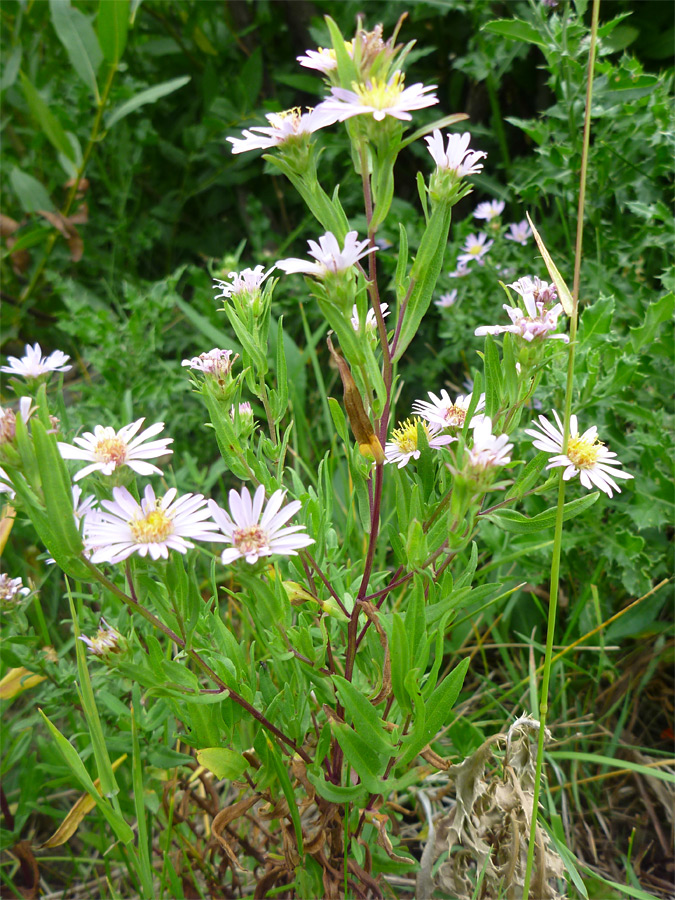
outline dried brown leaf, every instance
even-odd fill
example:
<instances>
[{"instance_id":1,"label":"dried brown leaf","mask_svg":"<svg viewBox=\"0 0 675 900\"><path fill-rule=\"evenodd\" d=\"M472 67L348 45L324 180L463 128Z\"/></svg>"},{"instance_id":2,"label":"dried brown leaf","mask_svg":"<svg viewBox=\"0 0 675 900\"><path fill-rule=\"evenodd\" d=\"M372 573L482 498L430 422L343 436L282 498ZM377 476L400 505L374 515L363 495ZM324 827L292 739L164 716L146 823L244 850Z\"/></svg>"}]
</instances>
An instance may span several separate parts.
<instances>
[{"instance_id":1,"label":"dried brown leaf","mask_svg":"<svg viewBox=\"0 0 675 900\"><path fill-rule=\"evenodd\" d=\"M219 812L213 819L211 828L213 836L218 840L233 868L242 871L247 871L245 867L240 864L235 853L227 839L225 838L224 833L226 826L240 817L255 804L257 797L251 796L227 807Z\"/></svg>"}]
</instances>

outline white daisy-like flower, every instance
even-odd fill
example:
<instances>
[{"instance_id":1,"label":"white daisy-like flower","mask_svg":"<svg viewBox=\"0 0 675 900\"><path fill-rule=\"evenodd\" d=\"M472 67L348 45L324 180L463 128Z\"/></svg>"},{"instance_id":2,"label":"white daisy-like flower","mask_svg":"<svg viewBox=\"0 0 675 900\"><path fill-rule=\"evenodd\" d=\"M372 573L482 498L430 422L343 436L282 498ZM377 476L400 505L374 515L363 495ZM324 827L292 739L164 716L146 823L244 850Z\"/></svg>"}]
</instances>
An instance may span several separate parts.
<instances>
[{"instance_id":1,"label":"white daisy-like flower","mask_svg":"<svg viewBox=\"0 0 675 900\"><path fill-rule=\"evenodd\" d=\"M475 471L483 471L489 468L505 465L511 461L510 452L514 445L508 442L508 435L504 434L498 436L492 435L492 420L486 416L480 416L470 422L470 426L473 431L473 446L469 451L469 457L471 468Z\"/></svg>"},{"instance_id":2,"label":"white daisy-like flower","mask_svg":"<svg viewBox=\"0 0 675 900\"><path fill-rule=\"evenodd\" d=\"M332 86L330 97L319 104L316 111L323 110L335 114L340 121L359 115L371 114L376 121L382 121L388 116L407 121L413 119L410 111L428 107L439 102L435 94L429 92L435 89L436 85L424 86L421 82L404 89L402 72L396 71L387 82L376 77L363 84L353 84L354 91Z\"/></svg>"},{"instance_id":3,"label":"white daisy-like flower","mask_svg":"<svg viewBox=\"0 0 675 900\"><path fill-rule=\"evenodd\" d=\"M276 261L275 266L288 274L300 273L323 279L328 275L344 271L351 268L356 262L368 254L376 251L376 246L369 246L370 240L359 241L357 231L349 231L346 236L344 247L342 251L336 237L330 232L325 233L317 242L309 240L309 256L313 257L315 262L294 258Z\"/></svg>"},{"instance_id":4,"label":"white daisy-like flower","mask_svg":"<svg viewBox=\"0 0 675 900\"><path fill-rule=\"evenodd\" d=\"M0 467L0 493L7 493L11 501L15 496L15 492L11 484L11 481L8 474L4 469Z\"/></svg>"},{"instance_id":5,"label":"white daisy-like flower","mask_svg":"<svg viewBox=\"0 0 675 900\"><path fill-rule=\"evenodd\" d=\"M519 223L512 223L508 225L509 233L505 234L505 238L513 241L525 246L532 235L532 231L526 218Z\"/></svg>"},{"instance_id":6,"label":"white daisy-like flower","mask_svg":"<svg viewBox=\"0 0 675 900\"><path fill-rule=\"evenodd\" d=\"M504 201L493 200L479 203L473 213L475 218L489 221L500 216L506 206Z\"/></svg>"},{"instance_id":7,"label":"white daisy-like flower","mask_svg":"<svg viewBox=\"0 0 675 900\"><path fill-rule=\"evenodd\" d=\"M25 356L20 359L15 357L8 357L9 365L0 367L0 371L27 378L37 378L44 374L55 371L62 372L70 370L73 366L64 364L71 358L59 350L55 350L47 357L43 357L41 348L39 343L35 343L31 348L30 344L25 346Z\"/></svg>"},{"instance_id":8,"label":"white daisy-like flower","mask_svg":"<svg viewBox=\"0 0 675 900\"><path fill-rule=\"evenodd\" d=\"M442 389L440 393L440 397L432 392L427 392L431 402L419 400L414 401L412 408L414 412L431 424L438 427L460 429L464 426L465 418L472 399L472 393L465 395L459 395L453 402L446 390ZM475 416L471 421L471 428L481 416L477 416L485 407L485 394L481 394L474 412Z\"/></svg>"},{"instance_id":9,"label":"white daisy-like flower","mask_svg":"<svg viewBox=\"0 0 675 900\"><path fill-rule=\"evenodd\" d=\"M531 295L536 304L543 306L555 304L557 300L557 289L554 283L549 284L536 276L531 277L525 276L512 283L506 285L516 291L523 299L527 295Z\"/></svg>"},{"instance_id":10,"label":"white daisy-like flower","mask_svg":"<svg viewBox=\"0 0 675 900\"><path fill-rule=\"evenodd\" d=\"M467 238L463 247L464 252L459 255L457 259L458 264L467 264L472 261L480 261L492 246L494 242L493 240L488 240L488 236L484 231L477 234L470 234Z\"/></svg>"},{"instance_id":11,"label":"white daisy-like flower","mask_svg":"<svg viewBox=\"0 0 675 900\"><path fill-rule=\"evenodd\" d=\"M558 327L558 319L563 311L562 304L557 304L549 310L545 309L543 303L535 302L533 295L525 293L522 298L527 315L518 307L512 307L507 304L502 305L511 319L511 325L479 326L474 332L476 336L495 335L508 332L517 335L529 343L536 339L557 339L568 343L569 339L566 334L554 333Z\"/></svg>"},{"instance_id":12,"label":"white daisy-like flower","mask_svg":"<svg viewBox=\"0 0 675 900\"><path fill-rule=\"evenodd\" d=\"M590 489L595 486L612 497L613 491L622 492L614 479L632 479L632 475L621 470L621 464L614 452L608 450L598 438L597 427L592 426L580 435L577 416L573 414L570 418L570 431L566 453L563 453L563 424L557 412L553 410L557 428L545 416L540 415L533 429L525 429L526 433L535 439L533 443L536 448L545 452L557 454L551 458L547 468L564 467L563 479L567 481L579 473L581 483L585 488Z\"/></svg>"},{"instance_id":13,"label":"white daisy-like flower","mask_svg":"<svg viewBox=\"0 0 675 900\"><path fill-rule=\"evenodd\" d=\"M224 382L230 374L233 364L238 357L238 353L232 356L233 351L214 348L212 350L201 354L197 357L183 360L181 364L183 367L187 366L194 370L199 371L207 375L215 377L220 383Z\"/></svg>"},{"instance_id":14,"label":"white daisy-like flower","mask_svg":"<svg viewBox=\"0 0 675 900\"><path fill-rule=\"evenodd\" d=\"M453 171L460 178L479 173L483 167L479 160L487 157L487 153L468 149L471 138L470 133L452 134L447 134L447 144L445 144L441 131L436 128L431 135L425 138L429 152L437 166L440 170Z\"/></svg>"},{"instance_id":15,"label":"white daisy-like flower","mask_svg":"<svg viewBox=\"0 0 675 900\"><path fill-rule=\"evenodd\" d=\"M304 67L316 70L326 74L337 69L337 60L334 48L324 48L320 47L316 50L307 50L305 55L296 57L297 61ZM345 48L349 56L353 58L353 42L349 41L345 41Z\"/></svg>"},{"instance_id":16,"label":"white daisy-like flower","mask_svg":"<svg viewBox=\"0 0 675 900\"><path fill-rule=\"evenodd\" d=\"M458 262L457 267L454 271L449 272L448 275L451 278L456 278L465 277L470 274L470 270L467 262Z\"/></svg>"},{"instance_id":17,"label":"white daisy-like flower","mask_svg":"<svg viewBox=\"0 0 675 900\"><path fill-rule=\"evenodd\" d=\"M23 585L22 578L18 577L14 579L10 578L6 573L0 574L0 611L4 614L12 612L20 605L24 596L30 594L30 588Z\"/></svg>"},{"instance_id":18,"label":"white daisy-like flower","mask_svg":"<svg viewBox=\"0 0 675 900\"><path fill-rule=\"evenodd\" d=\"M337 113L320 105L304 113L297 107L278 113L270 113L265 116L269 124L268 126L255 126L242 132L243 138L230 137L226 138L232 145L232 153L237 154L253 150L266 150L315 132L336 122L339 117Z\"/></svg>"},{"instance_id":19,"label":"white daisy-like flower","mask_svg":"<svg viewBox=\"0 0 675 900\"><path fill-rule=\"evenodd\" d=\"M101 616L99 628L95 636L92 638L82 635L78 638L85 643L91 653L100 658L103 658L110 654L121 652L122 648L120 644L122 637L118 631L107 623L105 619Z\"/></svg>"},{"instance_id":20,"label":"white daisy-like flower","mask_svg":"<svg viewBox=\"0 0 675 900\"><path fill-rule=\"evenodd\" d=\"M162 474L160 469L144 460L157 458L173 452L167 446L174 441L171 437L148 442L149 438L153 437L163 430L164 422L157 423L137 434L145 419L141 418L117 431L113 427L96 426L93 433L87 432L73 440L76 446L58 441L58 447L64 459L84 460L91 462L74 476L74 481L78 481L96 470L107 476L125 465L141 475Z\"/></svg>"},{"instance_id":21,"label":"white daisy-like flower","mask_svg":"<svg viewBox=\"0 0 675 900\"><path fill-rule=\"evenodd\" d=\"M208 501L209 510L226 539L232 546L225 549L221 557L223 564L229 564L240 557L250 564L254 564L262 557L273 555L297 555L297 551L314 543L313 539L306 533L303 525L286 526L287 522L299 511L302 505L300 501L292 501L282 508L285 491L277 490L271 495L264 510L265 492L262 485L257 488L252 500L247 488L243 487L240 494L233 490L229 492L229 514L212 500Z\"/></svg>"},{"instance_id":22,"label":"white daisy-like flower","mask_svg":"<svg viewBox=\"0 0 675 900\"><path fill-rule=\"evenodd\" d=\"M247 268L239 272L229 272L230 282L219 279L214 279L214 289L222 291L214 299L230 298L234 295L253 297L260 292L260 288L265 280L274 270L274 265L266 272L263 265L258 265L253 269Z\"/></svg>"},{"instance_id":23,"label":"white daisy-like flower","mask_svg":"<svg viewBox=\"0 0 675 900\"><path fill-rule=\"evenodd\" d=\"M84 520L85 548L92 551L91 560L95 563L105 562L116 563L124 560L134 553L144 557L149 554L152 559L168 558L169 549L184 553L194 546L191 540L215 541L220 540L215 523L210 520L210 514L203 495L189 493L177 498L176 488L169 489L163 497L157 499L151 486L147 485L140 505L125 487L113 487L113 501L103 500L100 505L105 509L97 510L93 521Z\"/></svg>"},{"instance_id":24,"label":"white daisy-like flower","mask_svg":"<svg viewBox=\"0 0 675 900\"><path fill-rule=\"evenodd\" d=\"M421 451L418 447L418 425L422 425L430 448L437 449L458 439L455 437L441 433L440 427L423 421L418 416L399 423L398 427L392 431L390 441L386 442L385 449L385 463L396 463L398 468L402 468L412 459L419 459Z\"/></svg>"},{"instance_id":25,"label":"white daisy-like flower","mask_svg":"<svg viewBox=\"0 0 675 900\"><path fill-rule=\"evenodd\" d=\"M366 315L365 330L368 335L374 334L377 328L377 322L374 309L370 308ZM353 304L351 322L354 331L358 332L360 328L360 324L357 305ZM381 303L381 310L383 318L386 318L390 312L387 303Z\"/></svg>"},{"instance_id":26,"label":"white daisy-like flower","mask_svg":"<svg viewBox=\"0 0 675 900\"><path fill-rule=\"evenodd\" d=\"M458 290L456 289L451 290L451 291L440 296L438 300L434 301L435 305L440 308L450 308L455 304L457 297Z\"/></svg>"}]
</instances>

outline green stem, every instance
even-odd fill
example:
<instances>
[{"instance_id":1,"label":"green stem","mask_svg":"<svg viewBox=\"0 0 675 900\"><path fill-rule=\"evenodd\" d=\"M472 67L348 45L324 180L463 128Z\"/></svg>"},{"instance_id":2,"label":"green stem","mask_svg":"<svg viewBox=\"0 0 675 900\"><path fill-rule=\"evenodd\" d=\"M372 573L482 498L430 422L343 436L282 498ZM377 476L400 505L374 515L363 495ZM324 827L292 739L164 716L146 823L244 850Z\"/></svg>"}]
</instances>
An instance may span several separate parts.
<instances>
[{"instance_id":1,"label":"green stem","mask_svg":"<svg viewBox=\"0 0 675 900\"><path fill-rule=\"evenodd\" d=\"M69 215L74 201L76 197L91 154L98 139L103 114L117 69L117 64L111 64L103 92L97 104L97 109L88 143L85 149L82 160L67 196L61 215L66 219ZM25 302L31 297L49 259L59 233L55 228L47 239L43 256L35 270L28 285L21 296L21 302Z\"/></svg>"},{"instance_id":2,"label":"green stem","mask_svg":"<svg viewBox=\"0 0 675 900\"><path fill-rule=\"evenodd\" d=\"M550 597L544 666L539 705L539 727L533 801L526 870L523 891L523 900L528 900L529 890L533 869L537 820L543 761L545 732L548 710L549 688L552 667L553 645L558 597L563 528L565 483L562 469L559 476L558 498L551 571ZM587 77L585 112L578 209L573 286L573 308L570 320L570 335L563 428L563 455L567 450L572 403L574 375L574 363L578 315L578 304L583 237L583 227L586 181L590 138L592 89L600 0L594 0L593 5Z\"/></svg>"}]
</instances>

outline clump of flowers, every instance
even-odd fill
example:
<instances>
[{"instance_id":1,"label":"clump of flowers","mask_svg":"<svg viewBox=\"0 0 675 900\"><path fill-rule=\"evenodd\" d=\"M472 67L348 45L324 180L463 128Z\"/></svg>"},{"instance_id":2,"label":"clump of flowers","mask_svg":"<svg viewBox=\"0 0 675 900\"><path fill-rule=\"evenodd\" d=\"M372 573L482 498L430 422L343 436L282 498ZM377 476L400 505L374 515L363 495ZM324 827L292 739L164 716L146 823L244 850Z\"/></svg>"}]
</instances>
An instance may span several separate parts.
<instances>
[{"instance_id":1,"label":"clump of flowers","mask_svg":"<svg viewBox=\"0 0 675 900\"><path fill-rule=\"evenodd\" d=\"M558 320L563 311L563 305L559 303L547 310L544 300L535 300L534 293L524 290L522 294L522 301L525 311L518 307L513 307L506 304L502 305L511 320L511 325L479 326L474 332L476 336L495 335L506 333L512 333L529 343L537 339L551 338L569 342L567 334L557 333Z\"/></svg>"},{"instance_id":2,"label":"clump of flowers","mask_svg":"<svg viewBox=\"0 0 675 900\"><path fill-rule=\"evenodd\" d=\"M97 425L94 430L74 439L75 446L59 441L58 446L63 458L86 461L90 464L78 471L73 480L77 481L97 470L108 477L125 465L140 475L161 474L161 470L156 466L145 461L173 453L168 445L173 442L173 438L163 438L153 441L149 440L164 429L164 422L157 423L138 433L145 419L141 418L119 429Z\"/></svg>"},{"instance_id":3,"label":"clump of flowers","mask_svg":"<svg viewBox=\"0 0 675 900\"><path fill-rule=\"evenodd\" d=\"M331 87L331 96L316 107L318 111L334 114L335 120L344 121L357 115L371 115L376 122L380 122L389 117L408 122L412 119L411 111L429 107L439 102L436 94L430 93L438 86L434 85L426 86L419 82L405 89L403 73L396 70L387 81L376 76L362 84L353 84L353 90L335 86Z\"/></svg>"},{"instance_id":4,"label":"clump of flowers","mask_svg":"<svg viewBox=\"0 0 675 900\"><path fill-rule=\"evenodd\" d=\"M248 267L240 272L229 272L230 281L218 279L214 281L214 287L222 292L215 296L215 299L238 297L242 300L251 304L259 297L262 285L268 277L274 270L274 265L266 271L263 265L259 265L252 269Z\"/></svg>"},{"instance_id":5,"label":"clump of flowers","mask_svg":"<svg viewBox=\"0 0 675 900\"><path fill-rule=\"evenodd\" d=\"M73 367L66 364L70 357L59 350L55 350L49 356L43 357L40 343L36 343L32 346L25 345L25 356L20 358L9 356L8 361L9 365L0 367L0 371L29 379L36 379L43 375L53 372L67 372Z\"/></svg>"}]
</instances>

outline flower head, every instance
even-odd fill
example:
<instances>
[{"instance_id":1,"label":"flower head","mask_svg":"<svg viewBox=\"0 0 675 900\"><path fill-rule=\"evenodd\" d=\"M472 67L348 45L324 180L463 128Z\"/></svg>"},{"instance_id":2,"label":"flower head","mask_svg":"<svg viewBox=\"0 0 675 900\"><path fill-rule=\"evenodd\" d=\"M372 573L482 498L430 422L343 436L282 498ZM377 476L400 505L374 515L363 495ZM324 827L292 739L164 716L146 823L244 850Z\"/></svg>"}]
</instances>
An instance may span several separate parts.
<instances>
[{"instance_id":1,"label":"flower head","mask_svg":"<svg viewBox=\"0 0 675 900\"><path fill-rule=\"evenodd\" d=\"M257 489L252 500L247 488L243 487L240 494L233 490L229 491L230 513L226 512L212 500L208 501L209 510L226 539L232 545L223 551L221 559L224 564L228 564L239 558L243 558L250 564L257 562L259 558L272 555L297 555L297 551L314 543L313 539L305 533L305 525L285 525L301 508L301 501L292 501L282 508L285 492L279 489L273 493L263 511L265 499L264 487L260 485Z\"/></svg>"},{"instance_id":2,"label":"flower head","mask_svg":"<svg viewBox=\"0 0 675 900\"><path fill-rule=\"evenodd\" d=\"M113 427L96 426L93 433L87 432L80 437L73 438L76 446L61 442L57 443L63 459L85 460L91 462L75 475L74 480L77 481L94 471L99 471L106 477L125 465L141 475L162 474L160 469L144 460L157 458L173 452L167 446L174 441L171 437L152 441L147 440L163 430L164 422L157 423L137 434L145 419L141 418L117 431Z\"/></svg>"},{"instance_id":3,"label":"flower head","mask_svg":"<svg viewBox=\"0 0 675 900\"><path fill-rule=\"evenodd\" d=\"M512 283L507 285L519 294L523 299L528 295L532 295L532 298L539 308L554 305L557 301L557 289L555 284L550 284L540 279L536 276L532 278L525 276Z\"/></svg>"},{"instance_id":4,"label":"flower head","mask_svg":"<svg viewBox=\"0 0 675 900\"><path fill-rule=\"evenodd\" d=\"M85 643L91 653L100 658L104 658L110 654L121 652L122 648L120 644L122 637L118 631L107 623L105 619L101 616L99 628L95 636L91 638L82 635L78 638Z\"/></svg>"},{"instance_id":5,"label":"flower head","mask_svg":"<svg viewBox=\"0 0 675 900\"><path fill-rule=\"evenodd\" d=\"M506 206L504 201L493 200L479 203L473 213L475 218L489 221L500 216Z\"/></svg>"},{"instance_id":6,"label":"flower head","mask_svg":"<svg viewBox=\"0 0 675 900\"><path fill-rule=\"evenodd\" d=\"M439 102L435 94L427 93L436 89L436 85L425 86L421 83L417 83L407 88L403 87L403 77L401 71L397 71L386 81L375 77L364 84L353 84L354 91L335 86L331 88L331 96L317 106L317 111L324 110L333 114L341 121L359 115L372 115L376 121L382 121L388 116L407 121L413 119L410 111L428 107Z\"/></svg>"},{"instance_id":7,"label":"flower head","mask_svg":"<svg viewBox=\"0 0 675 900\"><path fill-rule=\"evenodd\" d=\"M337 69L337 60L334 48L324 48L320 47L316 50L307 50L306 54L296 57L297 61L304 67L322 72L324 75ZM353 58L353 41L345 41L345 48L349 56Z\"/></svg>"},{"instance_id":8,"label":"flower head","mask_svg":"<svg viewBox=\"0 0 675 900\"><path fill-rule=\"evenodd\" d=\"M508 332L517 335L529 343L536 339L558 339L568 343L569 339L565 334L554 333L558 326L558 319L563 311L562 304L558 304L546 311L542 302L535 302L533 294L525 293L522 298L527 315L518 307L512 307L507 304L502 305L511 319L511 325L481 326L475 330L475 336L496 335Z\"/></svg>"},{"instance_id":9,"label":"flower head","mask_svg":"<svg viewBox=\"0 0 675 900\"><path fill-rule=\"evenodd\" d=\"M30 588L23 586L22 578L18 577L14 579L10 578L6 573L0 574L0 612L7 614L12 612L20 606L24 596L30 594Z\"/></svg>"},{"instance_id":10,"label":"flower head","mask_svg":"<svg viewBox=\"0 0 675 900\"><path fill-rule=\"evenodd\" d=\"M238 357L237 353L232 358L232 351L214 348L210 351L201 354L197 357L183 360L181 364L183 367L188 366L192 369L213 377L217 379L219 383L223 383L229 376L234 362Z\"/></svg>"},{"instance_id":11,"label":"flower head","mask_svg":"<svg viewBox=\"0 0 675 900\"><path fill-rule=\"evenodd\" d=\"M472 399L472 394L459 395L453 403L446 389L442 389L439 397L431 392L427 392L431 402L418 400L413 403L413 411L434 426L441 428L450 428L459 429L463 428L466 415ZM481 395L474 411L478 413L485 408L485 393ZM471 427L482 417L477 416L471 420Z\"/></svg>"},{"instance_id":12,"label":"flower head","mask_svg":"<svg viewBox=\"0 0 675 900\"><path fill-rule=\"evenodd\" d=\"M0 445L13 442L15 437L16 429L16 414L14 410L0 407ZM25 424L37 407L32 407L32 401L30 397L25 396L20 398L19 405L19 413Z\"/></svg>"},{"instance_id":13,"label":"flower head","mask_svg":"<svg viewBox=\"0 0 675 900\"><path fill-rule=\"evenodd\" d=\"M54 371L64 372L70 370L73 366L65 364L70 357L59 350L55 350L47 357L43 357L41 348L39 343L35 343L31 348L30 344L25 346L26 355L20 359L13 357L8 357L9 365L0 367L0 371L27 378L37 378L44 374Z\"/></svg>"},{"instance_id":14,"label":"flower head","mask_svg":"<svg viewBox=\"0 0 675 900\"><path fill-rule=\"evenodd\" d=\"M275 266L288 274L301 273L322 279L331 274L345 271L353 266L358 260L377 249L375 246L369 246L370 240L357 241L358 235L356 231L351 231L346 234L344 248L341 250L337 239L330 231L320 237L318 243L312 240L307 241L310 247L309 256L313 257L315 262L294 258L285 259L276 262Z\"/></svg>"},{"instance_id":15,"label":"flower head","mask_svg":"<svg viewBox=\"0 0 675 900\"><path fill-rule=\"evenodd\" d=\"M226 138L232 145L232 153L237 154L251 150L272 148L293 140L307 136L320 129L329 126L338 120L337 113L325 108L321 105L304 113L297 107L278 113L270 113L265 115L269 126L255 126L248 130L244 130L242 138L230 137Z\"/></svg>"},{"instance_id":16,"label":"flower head","mask_svg":"<svg viewBox=\"0 0 675 900\"><path fill-rule=\"evenodd\" d=\"M418 425L422 427L426 436L429 447L435 449L457 440L454 436L441 434L438 425L429 425L418 417L407 419L392 431L391 438L385 445L385 463L396 463L399 468L403 468L411 459L419 459L421 451L418 447Z\"/></svg>"},{"instance_id":17,"label":"flower head","mask_svg":"<svg viewBox=\"0 0 675 900\"><path fill-rule=\"evenodd\" d=\"M465 277L470 274L470 270L466 261L458 261L457 267L455 270L448 273L448 276L452 278Z\"/></svg>"},{"instance_id":18,"label":"flower head","mask_svg":"<svg viewBox=\"0 0 675 900\"><path fill-rule=\"evenodd\" d=\"M569 437L566 452L563 454L563 425L555 409L553 415L557 424L557 428L545 416L540 415L533 429L526 429L526 433L536 439L532 442L537 449L555 454L546 468L565 467L562 478L567 481L579 473L581 484L588 490L595 486L612 497L614 489L619 494L621 490L614 480L616 478L630 479L634 477L620 469L621 464L614 452L608 450L598 438L597 427L593 425L583 433L579 434L577 415L571 415Z\"/></svg>"},{"instance_id":19,"label":"flower head","mask_svg":"<svg viewBox=\"0 0 675 900\"><path fill-rule=\"evenodd\" d=\"M458 256L457 260L459 265L463 264L465 265L474 260L481 261L483 256L486 254L495 241L487 239L487 235L484 231L477 234L470 234L466 240L463 249L464 252Z\"/></svg>"},{"instance_id":20,"label":"flower head","mask_svg":"<svg viewBox=\"0 0 675 900\"><path fill-rule=\"evenodd\" d=\"M453 290L440 296L438 300L434 301L435 305L440 308L448 308L452 307L455 303L457 298L457 289L453 289Z\"/></svg>"},{"instance_id":21,"label":"flower head","mask_svg":"<svg viewBox=\"0 0 675 900\"><path fill-rule=\"evenodd\" d=\"M523 220L519 223L511 223L508 227L510 232L505 235L506 239L511 240L525 246L532 235L532 231L527 220Z\"/></svg>"},{"instance_id":22,"label":"flower head","mask_svg":"<svg viewBox=\"0 0 675 900\"><path fill-rule=\"evenodd\" d=\"M473 446L469 451L469 459L471 468L477 472L509 463L511 459L509 454L514 445L508 442L508 436L504 434L498 436L492 435L492 420L486 416L480 416L473 420L470 426L473 431Z\"/></svg>"},{"instance_id":23,"label":"flower head","mask_svg":"<svg viewBox=\"0 0 675 900\"><path fill-rule=\"evenodd\" d=\"M374 309L370 308L366 314L365 329L367 335L373 335L377 328L377 322ZM353 304L351 322L354 331L360 331L360 324L357 305ZM382 317L384 318L389 315L388 303L381 303L381 309Z\"/></svg>"},{"instance_id":24,"label":"flower head","mask_svg":"<svg viewBox=\"0 0 675 900\"><path fill-rule=\"evenodd\" d=\"M85 516L84 534L85 548L92 551L91 560L95 563L104 562L117 563L136 553L144 557L149 554L152 559L167 558L169 549L184 553L194 546L190 540L219 540L216 525L210 520L205 498L200 494L189 493L177 498L176 488L169 489L163 497L156 498L151 486L147 485L140 505L125 487L113 487L113 501L103 500L100 505L105 509L96 511L92 522Z\"/></svg>"},{"instance_id":25,"label":"flower head","mask_svg":"<svg viewBox=\"0 0 675 900\"><path fill-rule=\"evenodd\" d=\"M233 271L229 273L230 282L216 278L214 288L222 292L216 295L215 299L228 298L235 296L245 297L251 299L258 295L261 287L266 278L273 272L274 266L265 272L263 265L258 265L253 269L247 268L238 273Z\"/></svg>"},{"instance_id":26,"label":"flower head","mask_svg":"<svg viewBox=\"0 0 675 900\"><path fill-rule=\"evenodd\" d=\"M479 173L483 167L479 160L487 157L487 153L480 151L469 150L468 146L471 139L470 133L447 135L447 143L444 147L443 137L440 130L436 129L431 135L425 138L430 154L439 169L453 172L460 178Z\"/></svg>"}]
</instances>

